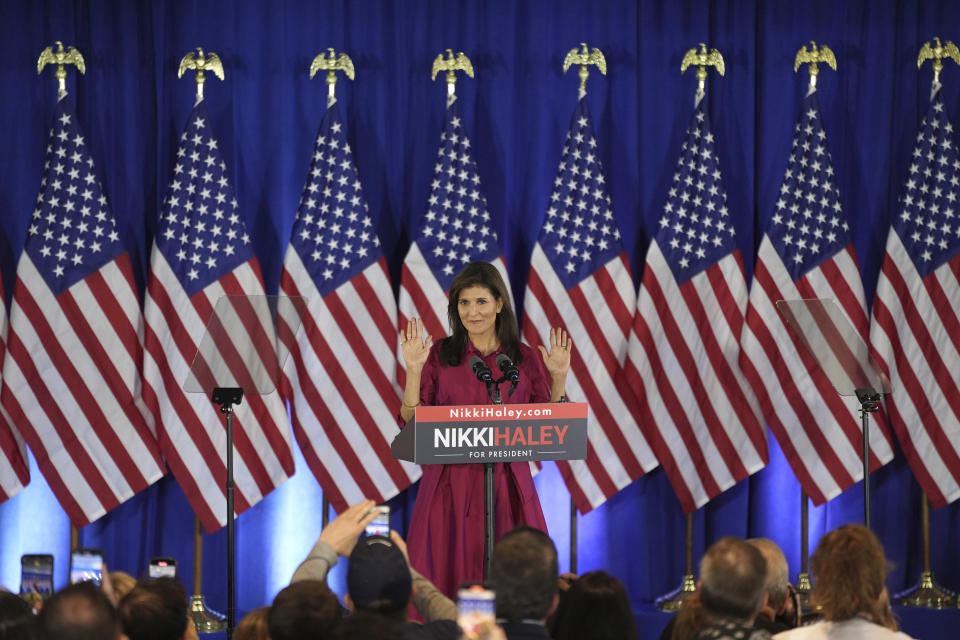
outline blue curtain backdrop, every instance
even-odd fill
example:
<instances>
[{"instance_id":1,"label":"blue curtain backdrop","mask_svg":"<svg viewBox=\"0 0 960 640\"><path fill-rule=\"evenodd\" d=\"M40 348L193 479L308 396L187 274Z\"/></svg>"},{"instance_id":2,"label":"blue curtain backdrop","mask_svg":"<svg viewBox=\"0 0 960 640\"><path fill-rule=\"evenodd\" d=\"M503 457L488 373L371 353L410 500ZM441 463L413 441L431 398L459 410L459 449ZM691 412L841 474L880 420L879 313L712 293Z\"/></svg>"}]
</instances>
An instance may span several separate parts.
<instances>
[{"instance_id":1,"label":"blue curtain backdrop","mask_svg":"<svg viewBox=\"0 0 960 640\"><path fill-rule=\"evenodd\" d=\"M666 196L683 132L693 106L694 74L679 75L683 52L703 41L722 51L727 76L710 75L707 99L739 243L752 273L754 250L775 202L807 76L792 71L795 52L812 39L836 52L840 72L821 71L820 100L844 208L850 220L868 299L872 299L884 243L916 131L928 104L931 70L915 65L919 45L937 35L960 42L960 4L955 2L694 0L631 1L490 0L486 2L341 0L99 1L7 1L0 4L0 263L8 297L39 184L46 136L57 97L52 71L36 76L39 51L57 40L76 46L87 59L87 75L70 74L68 84L119 226L143 285L149 249L180 132L193 104L194 82L175 79L179 59L198 45L222 56L227 80L207 83L207 105L270 291L274 292L327 94L324 82L307 78L310 60L328 46L352 55L358 77L337 84L348 135L396 286L400 265L425 209L444 110L445 86L428 78L433 57L448 46L471 56L477 79L461 79L457 88L489 207L508 260L513 289L522 298L531 250L544 214L576 95L577 75L560 73L563 55L582 41L604 50L609 75L590 74L589 100L618 225L638 281L648 241ZM656 470L579 520L579 570L605 568L624 580L636 605L677 586L683 571L684 516L664 475ZM319 534L321 492L300 457L296 476L238 519L238 610L246 611L270 601ZM168 477L78 533L81 545L103 547L110 567L140 575L152 555L175 555L188 590L193 566L193 516L179 487ZM769 466L695 514L695 556L722 535L770 536L785 548L794 577L799 569L799 487L773 439ZM31 486L0 507L0 583L18 589L20 553L55 552L57 585L66 580L70 526L34 466ZM894 563L888 586L895 592L916 582L920 569L920 491L901 456L872 476L874 526ZM932 514L932 561L940 582L960 588L960 561L956 552L960 507L953 505ZM565 569L569 550L568 497L556 470L549 466L536 482ZM827 529L863 518L860 484L811 514L811 548ZM204 537L203 590L214 608L225 608L225 533ZM948 112L957 124L960 70L948 63L942 75ZM393 527L406 532L413 490L393 500Z\"/></svg>"}]
</instances>

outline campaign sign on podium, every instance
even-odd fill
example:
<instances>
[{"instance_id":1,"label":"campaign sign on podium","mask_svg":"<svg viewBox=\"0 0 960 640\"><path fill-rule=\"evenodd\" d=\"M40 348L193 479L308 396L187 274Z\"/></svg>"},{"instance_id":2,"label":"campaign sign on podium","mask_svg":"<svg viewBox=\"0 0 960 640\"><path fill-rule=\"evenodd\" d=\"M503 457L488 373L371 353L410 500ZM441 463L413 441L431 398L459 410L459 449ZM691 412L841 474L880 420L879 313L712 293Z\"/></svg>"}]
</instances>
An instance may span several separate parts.
<instances>
[{"instance_id":1,"label":"campaign sign on podium","mask_svg":"<svg viewBox=\"0 0 960 640\"><path fill-rule=\"evenodd\" d=\"M587 403L534 403L529 404L441 406L418 406L413 417L392 443L391 451L394 458L422 464L457 464L585 459L587 454Z\"/></svg>"}]
</instances>

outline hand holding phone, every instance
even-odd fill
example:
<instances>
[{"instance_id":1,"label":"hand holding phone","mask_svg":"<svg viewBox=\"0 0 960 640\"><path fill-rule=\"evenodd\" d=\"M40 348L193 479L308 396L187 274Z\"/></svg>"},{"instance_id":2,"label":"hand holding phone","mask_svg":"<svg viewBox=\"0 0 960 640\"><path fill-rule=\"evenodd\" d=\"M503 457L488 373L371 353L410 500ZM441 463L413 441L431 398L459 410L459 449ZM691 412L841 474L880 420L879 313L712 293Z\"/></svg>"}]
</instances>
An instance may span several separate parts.
<instances>
[{"instance_id":1,"label":"hand holding phone","mask_svg":"<svg viewBox=\"0 0 960 640\"><path fill-rule=\"evenodd\" d=\"M98 586L102 585L103 575L103 567L104 563L102 551L98 549L78 548L71 553L70 583L75 584L81 582L92 582Z\"/></svg>"}]
</instances>

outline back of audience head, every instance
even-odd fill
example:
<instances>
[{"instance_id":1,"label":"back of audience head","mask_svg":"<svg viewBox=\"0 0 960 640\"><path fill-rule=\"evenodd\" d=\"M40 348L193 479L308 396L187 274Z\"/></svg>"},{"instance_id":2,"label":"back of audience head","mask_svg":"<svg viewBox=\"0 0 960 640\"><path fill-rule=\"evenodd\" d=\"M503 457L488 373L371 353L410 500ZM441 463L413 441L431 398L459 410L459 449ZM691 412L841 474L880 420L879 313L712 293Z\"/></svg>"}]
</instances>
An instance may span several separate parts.
<instances>
[{"instance_id":1,"label":"back of audience head","mask_svg":"<svg viewBox=\"0 0 960 640\"><path fill-rule=\"evenodd\" d=\"M136 586L137 582L136 578L124 571L115 570L109 572L109 580L112 586L114 601L118 603Z\"/></svg>"},{"instance_id":2,"label":"back of audience head","mask_svg":"<svg viewBox=\"0 0 960 640\"><path fill-rule=\"evenodd\" d=\"M36 618L32 605L21 597L8 591L0 591L0 640L29 640L36 636Z\"/></svg>"},{"instance_id":3,"label":"back of audience head","mask_svg":"<svg viewBox=\"0 0 960 640\"><path fill-rule=\"evenodd\" d=\"M753 546L742 540L732 537L725 537L710 546L701 560L699 600L706 614L713 619L727 619L750 625L765 601L766 563L762 554Z\"/></svg>"},{"instance_id":4,"label":"back of audience head","mask_svg":"<svg viewBox=\"0 0 960 640\"><path fill-rule=\"evenodd\" d=\"M887 563L881 543L869 529L861 525L850 524L842 526L827 533L820 541L811 559L811 568L814 578L814 585L811 595L811 604L821 608L822 615L826 620L841 621L863 615L876 623L895 630L897 626L892 614L885 586Z\"/></svg>"},{"instance_id":5,"label":"back of audience head","mask_svg":"<svg viewBox=\"0 0 960 640\"><path fill-rule=\"evenodd\" d=\"M234 631L233 640L269 640L268 618L270 607L264 606L249 611L239 622Z\"/></svg>"},{"instance_id":6,"label":"back of audience head","mask_svg":"<svg viewBox=\"0 0 960 640\"><path fill-rule=\"evenodd\" d=\"M768 538L752 538L745 541L762 553L766 564L766 578L765 587L769 606L774 612L778 612L782 607L789 593L789 570L786 558L783 552L777 544Z\"/></svg>"},{"instance_id":7,"label":"back of audience head","mask_svg":"<svg viewBox=\"0 0 960 640\"><path fill-rule=\"evenodd\" d=\"M624 585L615 577L604 571L593 571L585 574L573 582L563 598L556 614L552 636L556 640L578 640L582 638L590 638L594 640L636 640L638 636L636 625Z\"/></svg>"},{"instance_id":8,"label":"back of audience head","mask_svg":"<svg viewBox=\"0 0 960 640\"><path fill-rule=\"evenodd\" d=\"M406 619L406 611L412 596L412 579L409 566L401 550L390 538L383 536L368 536L357 542L350 555L347 576L347 584L348 592L345 598L348 607L360 611L402 619Z\"/></svg>"},{"instance_id":9,"label":"back of audience head","mask_svg":"<svg viewBox=\"0 0 960 640\"><path fill-rule=\"evenodd\" d=\"M188 604L185 590L177 581L171 578L140 579L118 604L118 613L124 633L131 640L179 640L184 637L188 623Z\"/></svg>"},{"instance_id":10,"label":"back of audience head","mask_svg":"<svg viewBox=\"0 0 960 640\"><path fill-rule=\"evenodd\" d=\"M544 532L528 527L519 527L504 535L494 548L490 576L490 582L496 594L496 609L498 617L509 621L522 620L544 620L556 604L558 588L558 565L556 548L552 541Z\"/></svg>"},{"instance_id":11,"label":"back of audience head","mask_svg":"<svg viewBox=\"0 0 960 640\"><path fill-rule=\"evenodd\" d=\"M325 640L332 637L333 631L342 619L342 610L336 596L322 580L303 580L292 584L280 591L274 600L268 615L268 627L270 640Z\"/></svg>"},{"instance_id":12,"label":"back of audience head","mask_svg":"<svg viewBox=\"0 0 960 640\"><path fill-rule=\"evenodd\" d=\"M121 629L115 609L101 589L89 581L68 586L56 593L44 604L39 617L40 633L45 640L114 640L120 636Z\"/></svg>"}]
</instances>

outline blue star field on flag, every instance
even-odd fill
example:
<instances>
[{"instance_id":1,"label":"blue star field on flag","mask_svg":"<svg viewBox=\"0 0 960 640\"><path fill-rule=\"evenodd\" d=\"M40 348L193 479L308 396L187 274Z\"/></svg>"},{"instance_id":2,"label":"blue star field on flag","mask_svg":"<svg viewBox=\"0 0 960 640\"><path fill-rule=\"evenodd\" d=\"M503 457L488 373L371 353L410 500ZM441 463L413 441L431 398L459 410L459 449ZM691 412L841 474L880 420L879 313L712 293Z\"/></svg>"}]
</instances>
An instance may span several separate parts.
<instances>
[{"instance_id":1,"label":"blue star field on flag","mask_svg":"<svg viewBox=\"0 0 960 640\"><path fill-rule=\"evenodd\" d=\"M834 172L821 117L816 93L812 93L804 99L800 121L796 126L787 168L782 186L768 230L768 235L794 281L832 256L849 243L849 228L842 210L837 187L834 183Z\"/></svg>"},{"instance_id":2,"label":"blue star field on flag","mask_svg":"<svg viewBox=\"0 0 960 640\"><path fill-rule=\"evenodd\" d=\"M164 208L155 239L157 246L163 253L188 295L192 296L253 256L250 240L239 212L233 189L227 177L226 168L208 119L205 106L202 102L193 110L177 151L177 160L164 202Z\"/></svg>"},{"instance_id":3,"label":"blue star field on flag","mask_svg":"<svg viewBox=\"0 0 960 640\"><path fill-rule=\"evenodd\" d=\"M957 209L957 197L960 192L960 158L953 136L953 126L944 113L944 103L938 92L921 126L908 170L909 174L900 203L902 209L891 225L896 230L921 276L924 277L960 252L960 222Z\"/></svg>"},{"instance_id":4,"label":"blue star field on flag","mask_svg":"<svg viewBox=\"0 0 960 640\"><path fill-rule=\"evenodd\" d=\"M589 276L621 252L622 245L606 188L604 172L597 153L597 143L586 99L582 98L578 101L563 147L560 164L544 222L538 240L567 290Z\"/></svg>"},{"instance_id":5,"label":"blue star field on flag","mask_svg":"<svg viewBox=\"0 0 960 640\"><path fill-rule=\"evenodd\" d=\"M499 256L499 245L481 188L476 164L470 153L471 143L463 127L458 104L455 100L447 109L445 128L443 132L426 212L417 241L427 263L443 289L448 290L453 278L467 263L478 260L492 261Z\"/></svg>"},{"instance_id":6,"label":"blue star field on flag","mask_svg":"<svg viewBox=\"0 0 960 640\"><path fill-rule=\"evenodd\" d=\"M94 169L94 163L77 121L75 109L69 97L58 102L54 124L47 149L40 191L29 227L25 249L52 291L57 295L122 253L116 222Z\"/></svg>"},{"instance_id":7,"label":"blue star field on flag","mask_svg":"<svg viewBox=\"0 0 960 640\"><path fill-rule=\"evenodd\" d=\"M337 107L335 103L327 111L321 124L307 182L300 201L291 241L321 294L325 296L381 257L382 250L370 216Z\"/></svg>"},{"instance_id":8,"label":"blue star field on flag","mask_svg":"<svg viewBox=\"0 0 960 640\"><path fill-rule=\"evenodd\" d=\"M726 194L722 186L721 174L709 121L701 101L695 110L681 148L681 153L657 232L656 238L678 283L684 282L735 249L734 230L728 211Z\"/></svg>"}]
</instances>

